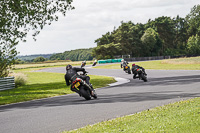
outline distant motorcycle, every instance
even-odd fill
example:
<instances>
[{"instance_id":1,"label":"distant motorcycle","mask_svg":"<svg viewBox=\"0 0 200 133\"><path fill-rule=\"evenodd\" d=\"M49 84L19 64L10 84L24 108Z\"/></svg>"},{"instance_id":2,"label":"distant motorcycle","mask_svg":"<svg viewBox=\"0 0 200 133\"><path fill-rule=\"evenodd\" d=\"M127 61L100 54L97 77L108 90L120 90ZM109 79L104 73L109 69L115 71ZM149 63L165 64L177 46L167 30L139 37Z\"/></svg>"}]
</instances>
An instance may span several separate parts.
<instances>
[{"instance_id":1,"label":"distant motorcycle","mask_svg":"<svg viewBox=\"0 0 200 133\"><path fill-rule=\"evenodd\" d=\"M147 76L141 68L138 68L136 71L140 80L144 80L142 81L147 82ZM134 79L134 78L133 77L133 79Z\"/></svg>"},{"instance_id":2,"label":"distant motorcycle","mask_svg":"<svg viewBox=\"0 0 200 133\"><path fill-rule=\"evenodd\" d=\"M81 68L85 66L86 64L85 60L83 63L82 61Z\"/></svg>"},{"instance_id":3,"label":"distant motorcycle","mask_svg":"<svg viewBox=\"0 0 200 133\"><path fill-rule=\"evenodd\" d=\"M80 92L81 96L85 98L86 100L90 100L92 96L95 100L97 97L97 95L95 91L91 86L92 85L88 85L85 80L84 80L80 78L76 78L74 82L72 84L72 88L74 88L74 87L78 89ZM86 73L81 74L84 75L86 75Z\"/></svg>"},{"instance_id":4,"label":"distant motorcycle","mask_svg":"<svg viewBox=\"0 0 200 133\"><path fill-rule=\"evenodd\" d=\"M93 66L95 66L97 63L97 61L95 60L92 65Z\"/></svg>"},{"instance_id":5,"label":"distant motorcycle","mask_svg":"<svg viewBox=\"0 0 200 133\"><path fill-rule=\"evenodd\" d=\"M124 67L124 71L129 74L131 74L131 71L129 66L127 65L125 66Z\"/></svg>"}]
</instances>

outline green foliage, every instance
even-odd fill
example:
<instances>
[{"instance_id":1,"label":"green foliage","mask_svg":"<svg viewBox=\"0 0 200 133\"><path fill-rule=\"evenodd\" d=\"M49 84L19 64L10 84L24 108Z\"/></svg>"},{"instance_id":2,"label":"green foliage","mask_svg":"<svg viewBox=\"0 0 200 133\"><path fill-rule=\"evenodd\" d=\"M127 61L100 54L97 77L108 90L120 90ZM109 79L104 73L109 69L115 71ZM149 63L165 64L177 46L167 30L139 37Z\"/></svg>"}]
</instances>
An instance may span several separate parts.
<instances>
[{"instance_id":1,"label":"green foliage","mask_svg":"<svg viewBox=\"0 0 200 133\"><path fill-rule=\"evenodd\" d=\"M191 36L188 40L187 44L188 54L191 55L199 55L200 53L200 35L199 37L196 33L196 36Z\"/></svg>"},{"instance_id":2,"label":"green foliage","mask_svg":"<svg viewBox=\"0 0 200 133\"><path fill-rule=\"evenodd\" d=\"M101 45L100 45L93 49L93 53L91 54L96 55L96 58L99 59L105 59L114 58L114 55L116 55L121 52L122 49L120 44L119 43L117 44L109 43L111 44Z\"/></svg>"},{"instance_id":3,"label":"green foliage","mask_svg":"<svg viewBox=\"0 0 200 133\"><path fill-rule=\"evenodd\" d=\"M65 15L67 10L74 9L71 5L72 0L56 0L52 1L46 0L27 0L23 1L19 0L2 0L4 1L0 1L0 7L1 11L0 18L0 77L4 77L8 75L8 70L13 63L14 63L14 59L17 54L15 46L19 43L20 39L22 41L26 41L26 38L25 40L27 33L31 30L35 32L32 35L35 40L36 35L38 35L40 31L39 29L41 29L42 30L44 26L48 24L50 25L52 21L58 21L58 17L55 13L60 12L64 15Z\"/></svg>"},{"instance_id":4,"label":"green foliage","mask_svg":"<svg viewBox=\"0 0 200 133\"><path fill-rule=\"evenodd\" d=\"M150 55L152 56L157 54L159 50L159 47L158 46L156 47L157 44L161 42L159 42L160 40L158 33L153 29L152 28L148 28L145 32L141 38L142 42L144 45L143 49L146 54L144 55L146 56Z\"/></svg>"},{"instance_id":5,"label":"green foliage","mask_svg":"<svg viewBox=\"0 0 200 133\"><path fill-rule=\"evenodd\" d=\"M27 83L27 76L25 74L21 73L15 73L11 75L15 77L15 85L16 87L23 86Z\"/></svg>"},{"instance_id":6,"label":"green foliage","mask_svg":"<svg viewBox=\"0 0 200 133\"><path fill-rule=\"evenodd\" d=\"M17 54L16 50L15 49L14 45L12 45L6 46L8 45L1 46L1 43L0 46L0 78L3 77L7 77L9 73L9 71L7 70L11 69L11 65L13 65L15 61L14 58Z\"/></svg>"},{"instance_id":7,"label":"green foliage","mask_svg":"<svg viewBox=\"0 0 200 133\"><path fill-rule=\"evenodd\" d=\"M194 37L197 33L200 37L200 5L195 5L191 10L191 12L186 16L186 20L188 23L189 25L189 29L188 27L187 31L189 35L190 36L194 35Z\"/></svg>"},{"instance_id":8,"label":"green foliage","mask_svg":"<svg viewBox=\"0 0 200 133\"><path fill-rule=\"evenodd\" d=\"M32 61L37 62L44 62L46 59L43 57L41 56L36 58Z\"/></svg>"},{"instance_id":9,"label":"green foliage","mask_svg":"<svg viewBox=\"0 0 200 133\"><path fill-rule=\"evenodd\" d=\"M76 50L66 51L63 53L53 54L50 58L50 60L65 60L78 61L87 60L91 60L93 59L92 54L92 48L88 48L90 49L78 49Z\"/></svg>"},{"instance_id":10,"label":"green foliage","mask_svg":"<svg viewBox=\"0 0 200 133\"><path fill-rule=\"evenodd\" d=\"M17 59L19 59L26 62L31 62L36 58L40 56L45 57L43 58L48 58L49 59L51 55L52 57L52 54L36 54L34 55L27 55L17 56Z\"/></svg>"},{"instance_id":11,"label":"green foliage","mask_svg":"<svg viewBox=\"0 0 200 133\"><path fill-rule=\"evenodd\" d=\"M118 55L132 55L132 57L153 56L160 56L171 55L175 56L184 55L188 54L187 49L188 51L188 45L186 45L188 41L189 37L196 34L200 36L200 5L195 5L192 9L190 13L184 19L178 16L173 18L165 16L159 17L154 20L150 20L145 24L135 24L131 21L127 22L121 22L121 24L118 28L113 30L112 32L108 32L100 38L94 41L97 43L97 49L96 47L92 55L98 57L98 59L104 59L107 57L111 57ZM104 45L108 45L111 44L120 44L120 51L116 53L110 52L105 52L105 48ZM200 54L196 52L195 56ZM99 54L101 50L102 54Z\"/></svg>"}]
</instances>

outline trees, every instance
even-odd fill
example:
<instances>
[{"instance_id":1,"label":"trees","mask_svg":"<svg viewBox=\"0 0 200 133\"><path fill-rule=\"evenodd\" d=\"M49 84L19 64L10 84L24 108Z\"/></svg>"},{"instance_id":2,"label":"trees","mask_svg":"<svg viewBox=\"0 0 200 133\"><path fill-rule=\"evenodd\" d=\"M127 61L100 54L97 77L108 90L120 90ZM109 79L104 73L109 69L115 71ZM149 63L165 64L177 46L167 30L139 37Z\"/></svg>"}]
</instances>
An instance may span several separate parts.
<instances>
[{"instance_id":1,"label":"trees","mask_svg":"<svg viewBox=\"0 0 200 133\"><path fill-rule=\"evenodd\" d=\"M159 39L160 39L158 34L154 29L150 28L148 28L145 32L141 38L143 45L144 43L143 52L145 53L145 57L146 56L158 55L156 54L159 53L159 51L158 53L159 49L157 49L156 44L158 43ZM155 54L152 53L154 52Z\"/></svg>"},{"instance_id":2,"label":"trees","mask_svg":"<svg viewBox=\"0 0 200 133\"><path fill-rule=\"evenodd\" d=\"M151 27L157 32L158 32L159 35L163 42L162 47L162 55L165 55L168 49L172 49L174 48L174 44L173 41L175 37L175 34L174 23L172 19L170 17L162 16L157 18L153 21L149 21L147 25L149 26L147 27Z\"/></svg>"},{"instance_id":3,"label":"trees","mask_svg":"<svg viewBox=\"0 0 200 133\"><path fill-rule=\"evenodd\" d=\"M197 33L200 37L200 5L195 5L191 10L189 14L186 16L186 20L189 26L187 31L189 35L190 36L194 35L194 37Z\"/></svg>"},{"instance_id":4,"label":"trees","mask_svg":"<svg viewBox=\"0 0 200 133\"><path fill-rule=\"evenodd\" d=\"M12 64L13 64L15 60L14 59L14 58L17 54L18 53L14 50L16 49L7 49L7 47L3 47L3 49L0 45L0 78L5 77L9 74L8 68L9 69L10 69Z\"/></svg>"},{"instance_id":5,"label":"trees","mask_svg":"<svg viewBox=\"0 0 200 133\"><path fill-rule=\"evenodd\" d=\"M109 44L101 45L96 47L96 48L93 49L92 54L94 57L95 55L97 59L105 59L114 58L114 56L119 54L120 52L121 54L122 48L120 44L121 43L116 44L112 43Z\"/></svg>"},{"instance_id":6,"label":"trees","mask_svg":"<svg viewBox=\"0 0 200 133\"><path fill-rule=\"evenodd\" d=\"M65 53L61 53L53 54L50 58L50 60L59 60L57 59L64 60L69 60L76 61L87 60L91 60L93 59L92 54L92 48L88 48L90 49L80 49L68 51L63 52Z\"/></svg>"},{"instance_id":7,"label":"trees","mask_svg":"<svg viewBox=\"0 0 200 133\"><path fill-rule=\"evenodd\" d=\"M154 20L150 20L145 24L135 24L131 21L127 22L121 22L121 24L118 28L113 30L112 32L108 32L100 38L96 40L97 46L94 50L93 53L94 56L98 57L98 59L102 58L113 57L115 54L120 55L132 55L133 57L150 56L163 56L167 55L178 56L187 54L198 55L200 54L199 49L198 36L200 36L200 5L195 5L192 9L190 13L184 18L182 18L178 15L173 18L165 16L159 17ZM117 52L114 52L115 48L111 47L117 45L121 50Z\"/></svg>"},{"instance_id":8,"label":"trees","mask_svg":"<svg viewBox=\"0 0 200 133\"><path fill-rule=\"evenodd\" d=\"M39 34L40 30L42 30L44 26L48 24L50 25L52 21L57 21L59 16L55 13L59 12L65 15L67 10L70 10L74 8L71 5L72 0L23 0L25 1L17 0L4 0L0 1L0 12L1 10L0 19L0 54L5 56L1 56L1 60L6 61L5 62L0 61L1 66L6 63L6 66L3 67L3 71L7 71L9 65L10 67L14 62L14 57L15 57L17 53L15 47L18 43L20 41L26 41L26 37L27 33L31 30L35 32L32 35L34 39ZM4 74L5 77L8 74Z\"/></svg>"},{"instance_id":9,"label":"trees","mask_svg":"<svg viewBox=\"0 0 200 133\"><path fill-rule=\"evenodd\" d=\"M44 57L40 56L38 57L37 57L32 61L37 62L44 62L46 59Z\"/></svg>"},{"instance_id":10,"label":"trees","mask_svg":"<svg viewBox=\"0 0 200 133\"><path fill-rule=\"evenodd\" d=\"M199 55L200 53L200 36L196 34L196 36L191 36L188 40L187 46L188 54L191 55Z\"/></svg>"}]
</instances>

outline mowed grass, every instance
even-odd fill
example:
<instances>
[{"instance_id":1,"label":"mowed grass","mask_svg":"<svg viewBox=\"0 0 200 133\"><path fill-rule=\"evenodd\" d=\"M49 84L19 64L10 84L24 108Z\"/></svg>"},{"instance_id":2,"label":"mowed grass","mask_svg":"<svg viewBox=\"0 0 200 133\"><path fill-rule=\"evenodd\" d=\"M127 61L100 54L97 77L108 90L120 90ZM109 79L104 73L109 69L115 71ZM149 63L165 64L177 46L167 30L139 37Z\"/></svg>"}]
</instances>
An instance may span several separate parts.
<instances>
[{"instance_id":1,"label":"mowed grass","mask_svg":"<svg viewBox=\"0 0 200 133\"><path fill-rule=\"evenodd\" d=\"M143 67L146 69L164 70L200 70L200 57L193 57L189 58L181 58L173 59L161 60L151 61L135 62L129 62L129 66L132 67L131 65L134 63ZM105 69L121 69L120 64L120 63L118 64L110 64L102 66L97 66L94 68Z\"/></svg>"},{"instance_id":2,"label":"mowed grass","mask_svg":"<svg viewBox=\"0 0 200 133\"><path fill-rule=\"evenodd\" d=\"M107 121L98 123L93 125L89 125L85 127L75 130L62 132L65 133L123 133L176 133L199 133L200 131L200 98L194 98L196 99L185 100L187 101L182 101L159 107L158 107L138 113L131 115L122 117Z\"/></svg>"},{"instance_id":3,"label":"mowed grass","mask_svg":"<svg viewBox=\"0 0 200 133\"><path fill-rule=\"evenodd\" d=\"M74 61L74 62L67 60L66 61L62 60L63 61L52 62L54 61L49 61L36 63L22 64L17 64L13 66L12 67L17 70L19 69L32 68L39 68L54 67L62 67L67 65L70 64L74 66L81 66L82 61ZM94 61L88 61L85 63L90 64L94 63L92 62Z\"/></svg>"},{"instance_id":4,"label":"mowed grass","mask_svg":"<svg viewBox=\"0 0 200 133\"><path fill-rule=\"evenodd\" d=\"M70 90L70 86L66 86L66 84L64 78L64 74L60 73L37 72L29 72L34 69L25 69L23 70L19 70L15 72L22 72L27 75L28 79L28 83L24 86L19 87L14 89L8 90L0 91L0 105L1 105L20 102L27 101L31 100L44 98L56 96L69 94L74 93ZM94 88L98 88L108 86L108 84L115 82L116 82L114 78L102 76L99 76L89 75L91 79L91 83L93 84Z\"/></svg>"}]
</instances>

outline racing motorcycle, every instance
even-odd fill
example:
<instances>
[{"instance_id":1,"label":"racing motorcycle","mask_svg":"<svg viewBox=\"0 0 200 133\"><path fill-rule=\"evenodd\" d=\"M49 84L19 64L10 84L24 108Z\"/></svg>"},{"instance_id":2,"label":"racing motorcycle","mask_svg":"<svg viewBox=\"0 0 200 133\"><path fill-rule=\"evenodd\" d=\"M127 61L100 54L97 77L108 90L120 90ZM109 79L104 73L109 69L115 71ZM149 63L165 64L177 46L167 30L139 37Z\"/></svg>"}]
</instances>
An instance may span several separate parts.
<instances>
[{"instance_id":1,"label":"racing motorcycle","mask_svg":"<svg viewBox=\"0 0 200 133\"><path fill-rule=\"evenodd\" d=\"M83 61L81 65L81 68L85 66L86 65L86 61Z\"/></svg>"},{"instance_id":2,"label":"racing motorcycle","mask_svg":"<svg viewBox=\"0 0 200 133\"><path fill-rule=\"evenodd\" d=\"M139 68L136 70L138 75L139 79L145 81L143 82L147 82L147 76L141 68ZM134 78L133 77L133 79L134 79Z\"/></svg>"},{"instance_id":3,"label":"racing motorcycle","mask_svg":"<svg viewBox=\"0 0 200 133\"><path fill-rule=\"evenodd\" d=\"M129 66L127 65L125 66L124 67L124 71L129 74L131 74L131 71Z\"/></svg>"},{"instance_id":4,"label":"racing motorcycle","mask_svg":"<svg viewBox=\"0 0 200 133\"><path fill-rule=\"evenodd\" d=\"M74 87L79 90L81 96L85 98L86 100L90 100L92 96L95 100L97 97L97 95L91 84L89 85L87 84L85 80L82 79L77 77L73 83L72 84L72 88L74 88ZM81 74L84 75L86 75L86 73Z\"/></svg>"},{"instance_id":5,"label":"racing motorcycle","mask_svg":"<svg viewBox=\"0 0 200 133\"><path fill-rule=\"evenodd\" d=\"M94 61L92 65L93 66L95 66L97 63L97 61Z\"/></svg>"}]
</instances>

